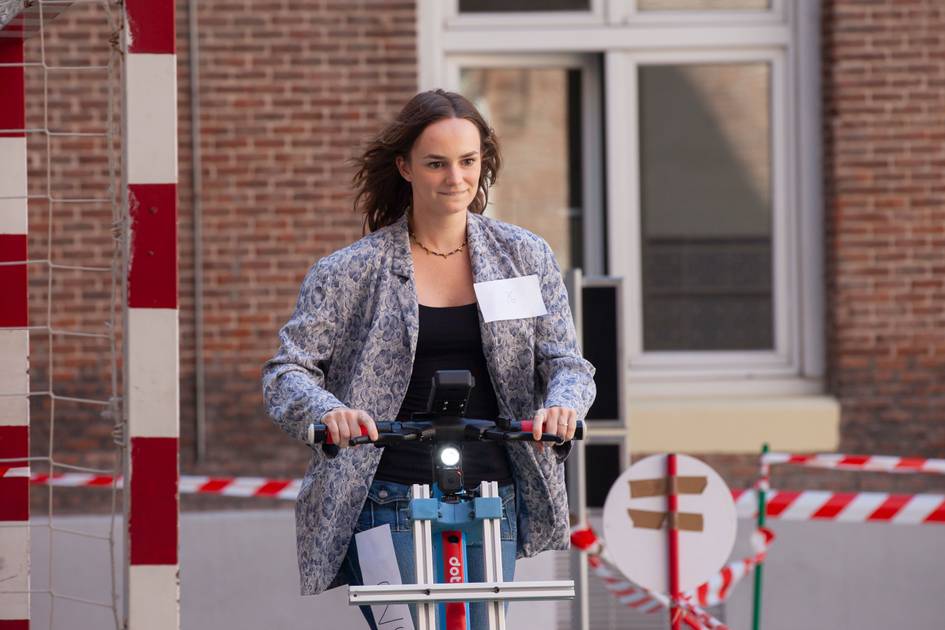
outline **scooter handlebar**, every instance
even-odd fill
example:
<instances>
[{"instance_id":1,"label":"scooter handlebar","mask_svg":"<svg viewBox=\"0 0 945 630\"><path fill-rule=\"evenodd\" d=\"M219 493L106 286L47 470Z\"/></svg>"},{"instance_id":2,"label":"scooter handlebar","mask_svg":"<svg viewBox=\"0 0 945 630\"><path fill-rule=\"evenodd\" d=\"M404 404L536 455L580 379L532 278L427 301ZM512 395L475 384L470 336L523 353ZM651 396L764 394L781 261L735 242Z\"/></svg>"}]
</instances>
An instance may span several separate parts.
<instances>
[{"instance_id":1,"label":"scooter handlebar","mask_svg":"<svg viewBox=\"0 0 945 630\"><path fill-rule=\"evenodd\" d=\"M378 421L376 425L379 435L378 446L398 441L418 440L425 439L425 434L435 427L431 421ZM500 419L493 428L488 428L479 433L475 439L482 439L500 441L522 441L533 439L533 419L507 421ZM311 445L322 444L334 444L326 424L312 423L307 428L306 442ZM352 437L348 442L352 445L376 443L368 438L368 429L360 425L361 435ZM586 425L583 420L578 420L573 439L583 439ZM561 442L559 435L552 433L543 433L540 441Z\"/></svg>"}]
</instances>

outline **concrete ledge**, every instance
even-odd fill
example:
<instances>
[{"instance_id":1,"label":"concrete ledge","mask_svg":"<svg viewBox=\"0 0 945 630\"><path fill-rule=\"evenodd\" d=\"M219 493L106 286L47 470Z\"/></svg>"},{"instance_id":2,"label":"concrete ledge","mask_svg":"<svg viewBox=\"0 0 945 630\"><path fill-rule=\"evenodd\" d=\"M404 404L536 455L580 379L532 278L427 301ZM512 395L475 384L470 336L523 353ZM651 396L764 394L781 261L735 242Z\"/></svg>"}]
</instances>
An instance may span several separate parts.
<instances>
[{"instance_id":1,"label":"concrete ledge","mask_svg":"<svg viewBox=\"0 0 945 630\"><path fill-rule=\"evenodd\" d=\"M840 403L831 396L803 396L803 397L715 399L657 400L636 399L629 403L630 448L637 452L758 453L764 442L768 442L772 450L805 452L810 451L835 451L839 441Z\"/></svg>"}]
</instances>

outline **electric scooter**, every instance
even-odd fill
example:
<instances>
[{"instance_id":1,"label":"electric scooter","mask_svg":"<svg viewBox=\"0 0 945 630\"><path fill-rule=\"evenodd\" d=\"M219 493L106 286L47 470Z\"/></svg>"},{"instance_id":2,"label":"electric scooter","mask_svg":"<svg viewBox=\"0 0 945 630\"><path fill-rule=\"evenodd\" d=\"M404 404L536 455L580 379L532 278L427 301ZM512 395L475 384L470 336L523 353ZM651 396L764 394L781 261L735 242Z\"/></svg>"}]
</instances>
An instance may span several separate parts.
<instances>
[{"instance_id":1,"label":"electric scooter","mask_svg":"<svg viewBox=\"0 0 945 630\"><path fill-rule=\"evenodd\" d=\"M413 534L416 584L359 586L349 586L349 605L393 604L417 604L418 630L466 630L469 602L487 602L488 630L505 630L504 602L508 601L574 599L574 581L504 582L500 538L502 505L497 482L482 481L477 497L466 491L463 482L462 451L464 442L484 440L508 441L533 440L531 421L469 419L464 417L469 394L476 382L468 370L440 370L435 373L426 412L413 414L409 421L376 421L379 438L372 442L364 430L348 442L352 445L373 444L378 447L405 441L430 442L433 450L433 495L429 485L413 484L408 512ZM465 566L467 542L482 540L486 581L470 584ZM307 439L310 445L332 444L325 424L310 424ZM580 420L573 439L583 439L584 423ZM540 438L546 442L560 442L558 435L547 433Z\"/></svg>"}]
</instances>

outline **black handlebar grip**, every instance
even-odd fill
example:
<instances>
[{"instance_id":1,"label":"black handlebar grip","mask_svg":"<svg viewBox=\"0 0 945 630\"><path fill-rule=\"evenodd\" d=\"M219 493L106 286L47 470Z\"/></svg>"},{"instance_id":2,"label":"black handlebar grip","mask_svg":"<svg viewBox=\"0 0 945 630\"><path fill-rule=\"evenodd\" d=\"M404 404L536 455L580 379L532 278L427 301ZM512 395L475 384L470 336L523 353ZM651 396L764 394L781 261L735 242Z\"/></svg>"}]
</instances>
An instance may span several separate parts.
<instances>
[{"instance_id":1,"label":"black handlebar grip","mask_svg":"<svg viewBox=\"0 0 945 630\"><path fill-rule=\"evenodd\" d=\"M575 433L573 439L581 440L584 439L585 429L585 421L581 420L578 420L575 428ZM528 432L533 432L533 420L522 420L520 423L521 427L521 431Z\"/></svg>"}]
</instances>

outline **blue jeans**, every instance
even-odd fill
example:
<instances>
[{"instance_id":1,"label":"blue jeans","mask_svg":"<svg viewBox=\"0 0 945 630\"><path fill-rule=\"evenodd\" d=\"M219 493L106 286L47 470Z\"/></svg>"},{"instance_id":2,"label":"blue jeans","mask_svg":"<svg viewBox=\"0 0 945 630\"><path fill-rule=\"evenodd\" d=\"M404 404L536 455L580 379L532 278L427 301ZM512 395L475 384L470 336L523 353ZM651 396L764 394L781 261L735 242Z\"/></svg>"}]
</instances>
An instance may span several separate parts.
<instances>
[{"instance_id":1,"label":"blue jeans","mask_svg":"<svg viewBox=\"0 0 945 630\"><path fill-rule=\"evenodd\" d=\"M410 486L388 481L374 480L354 531L359 532L386 524L390 525L395 555L404 584L415 583L413 535L408 516L408 506L410 498ZM501 547L504 581L513 581L515 567L517 531L514 484L499 486L499 493L503 503L503 511L500 528ZM481 544L467 544L467 574L469 582L484 581L483 553ZM353 535L342 567L351 585L363 585L355 540ZM486 627L486 603L471 603L468 630L476 630ZM359 606L371 630L378 630L370 606ZM416 611L414 605L409 606L416 627Z\"/></svg>"}]
</instances>

